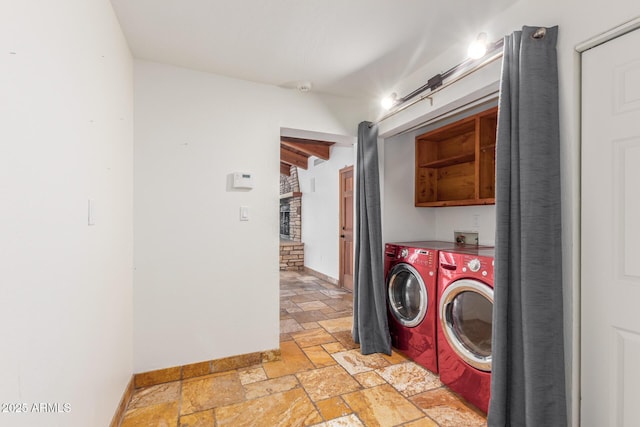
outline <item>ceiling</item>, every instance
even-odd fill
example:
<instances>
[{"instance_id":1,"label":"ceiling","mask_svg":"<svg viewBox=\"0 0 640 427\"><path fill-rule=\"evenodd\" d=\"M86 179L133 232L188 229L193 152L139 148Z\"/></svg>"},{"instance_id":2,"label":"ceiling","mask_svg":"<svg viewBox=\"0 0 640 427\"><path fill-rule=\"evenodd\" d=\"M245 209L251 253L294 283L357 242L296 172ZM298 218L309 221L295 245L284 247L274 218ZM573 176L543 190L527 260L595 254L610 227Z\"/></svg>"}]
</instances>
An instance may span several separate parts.
<instances>
[{"instance_id":1,"label":"ceiling","mask_svg":"<svg viewBox=\"0 0 640 427\"><path fill-rule=\"evenodd\" d=\"M453 44L469 40L484 29L479 27L495 14L512 4L515 0L296 0L111 0L133 54L137 58L172 64L240 79L294 89L299 82L310 82L314 92L361 98L377 98L386 93L405 77Z\"/></svg>"}]
</instances>

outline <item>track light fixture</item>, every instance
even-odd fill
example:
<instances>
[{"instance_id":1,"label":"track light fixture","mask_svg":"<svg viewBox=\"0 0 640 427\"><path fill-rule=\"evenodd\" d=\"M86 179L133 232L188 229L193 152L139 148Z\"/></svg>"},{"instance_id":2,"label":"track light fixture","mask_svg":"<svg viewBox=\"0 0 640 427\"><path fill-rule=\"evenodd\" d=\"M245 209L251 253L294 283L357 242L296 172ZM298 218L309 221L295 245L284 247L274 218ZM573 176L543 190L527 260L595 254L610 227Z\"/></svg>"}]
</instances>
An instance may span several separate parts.
<instances>
[{"instance_id":1,"label":"track light fixture","mask_svg":"<svg viewBox=\"0 0 640 427\"><path fill-rule=\"evenodd\" d=\"M487 33L481 32L477 37L470 45L467 52L468 58L450 69L441 73L435 75L420 87L399 98L395 92L381 100L382 107L386 110L395 110L387 113L387 117L392 115L408 106L412 105L417 101L408 102L416 97L420 95L419 101L426 98L432 99L423 93L428 90L434 92L444 85L444 80L452 77L454 74L467 73L469 68L475 69L494 61L496 58L501 57L504 40L500 39L495 42L489 43ZM483 57L483 61L475 61ZM479 66L476 62L482 62ZM486 58L488 52L491 54Z\"/></svg>"}]
</instances>

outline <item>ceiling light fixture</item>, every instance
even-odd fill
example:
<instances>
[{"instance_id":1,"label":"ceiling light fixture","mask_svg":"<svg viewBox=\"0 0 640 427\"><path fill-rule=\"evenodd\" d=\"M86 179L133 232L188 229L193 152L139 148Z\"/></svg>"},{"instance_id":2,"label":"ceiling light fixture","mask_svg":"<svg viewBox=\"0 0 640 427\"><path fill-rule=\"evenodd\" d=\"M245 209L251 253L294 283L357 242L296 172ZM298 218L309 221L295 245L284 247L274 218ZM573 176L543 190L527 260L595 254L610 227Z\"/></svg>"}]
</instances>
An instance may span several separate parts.
<instances>
[{"instance_id":1,"label":"ceiling light fixture","mask_svg":"<svg viewBox=\"0 0 640 427\"><path fill-rule=\"evenodd\" d=\"M393 107L398 104L399 100L397 99L397 95L395 92L382 99L381 102L382 107L386 110L390 110Z\"/></svg>"},{"instance_id":2,"label":"ceiling light fixture","mask_svg":"<svg viewBox=\"0 0 640 427\"><path fill-rule=\"evenodd\" d=\"M477 59L481 58L486 54L487 50L487 34L484 32L480 32L477 37L469 46L467 53L469 58L473 59Z\"/></svg>"},{"instance_id":3,"label":"ceiling light fixture","mask_svg":"<svg viewBox=\"0 0 640 427\"><path fill-rule=\"evenodd\" d=\"M306 81L302 81L297 83L297 90L302 93L306 93L310 91L312 86L311 82Z\"/></svg>"}]
</instances>

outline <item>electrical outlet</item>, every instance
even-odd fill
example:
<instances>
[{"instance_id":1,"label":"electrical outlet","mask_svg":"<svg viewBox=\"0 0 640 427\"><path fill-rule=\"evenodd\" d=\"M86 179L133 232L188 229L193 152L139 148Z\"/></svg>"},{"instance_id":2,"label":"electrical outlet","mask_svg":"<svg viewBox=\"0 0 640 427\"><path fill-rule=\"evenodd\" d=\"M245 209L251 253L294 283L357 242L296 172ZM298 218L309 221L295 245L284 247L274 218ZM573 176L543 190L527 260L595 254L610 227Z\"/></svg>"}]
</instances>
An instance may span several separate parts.
<instances>
[{"instance_id":1,"label":"electrical outlet","mask_svg":"<svg viewBox=\"0 0 640 427\"><path fill-rule=\"evenodd\" d=\"M462 231L454 231L454 241L459 245L478 245L479 243L478 232Z\"/></svg>"}]
</instances>

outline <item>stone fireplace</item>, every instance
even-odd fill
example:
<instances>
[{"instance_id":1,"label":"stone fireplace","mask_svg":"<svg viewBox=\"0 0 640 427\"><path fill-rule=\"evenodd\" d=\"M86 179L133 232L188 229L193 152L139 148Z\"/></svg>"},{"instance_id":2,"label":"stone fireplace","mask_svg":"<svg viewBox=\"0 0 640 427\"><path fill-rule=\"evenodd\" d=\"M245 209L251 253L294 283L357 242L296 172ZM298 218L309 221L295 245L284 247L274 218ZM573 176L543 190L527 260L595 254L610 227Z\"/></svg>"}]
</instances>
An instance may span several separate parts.
<instances>
[{"instance_id":1,"label":"stone fireplace","mask_svg":"<svg viewBox=\"0 0 640 427\"><path fill-rule=\"evenodd\" d=\"M300 195L288 193L288 194L281 195L280 204L280 238L286 240L301 242L301 209L302 199Z\"/></svg>"},{"instance_id":2,"label":"stone fireplace","mask_svg":"<svg viewBox=\"0 0 640 427\"><path fill-rule=\"evenodd\" d=\"M290 232L290 204L288 199L280 199L280 238L290 240L291 237Z\"/></svg>"},{"instance_id":3,"label":"stone fireplace","mask_svg":"<svg viewBox=\"0 0 640 427\"><path fill-rule=\"evenodd\" d=\"M297 168L292 166L290 169L290 176L280 175L280 207L279 218L280 240L280 270L303 270L304 266L304 245L301 240L301 229L302 221L301 217L302 197L299 187Z\"/></svg>"}]
</instances>

